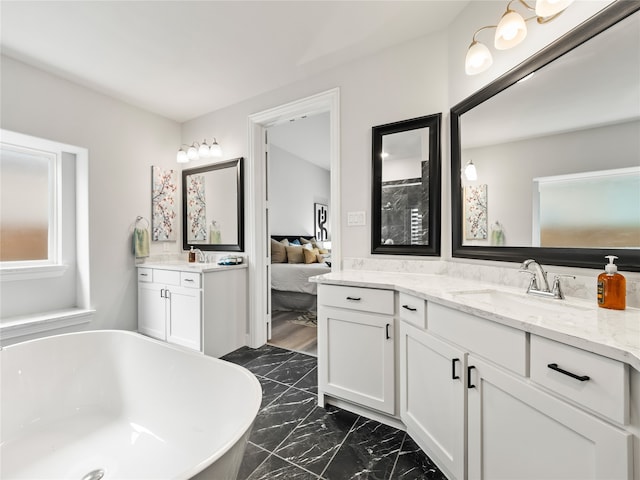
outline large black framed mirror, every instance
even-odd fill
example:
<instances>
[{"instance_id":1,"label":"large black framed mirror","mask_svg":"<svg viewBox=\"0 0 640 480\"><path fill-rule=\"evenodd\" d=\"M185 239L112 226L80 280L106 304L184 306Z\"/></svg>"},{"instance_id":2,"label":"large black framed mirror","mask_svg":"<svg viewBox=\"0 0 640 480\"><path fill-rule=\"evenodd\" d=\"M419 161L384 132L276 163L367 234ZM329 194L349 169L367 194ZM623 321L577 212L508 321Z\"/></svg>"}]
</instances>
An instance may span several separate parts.
<instances>
[{"instance_id":1,"label":"large black framed mirror","mask_svg":"<svg viewBox=\"0 0 640 480\"><path fill-rule=\"evenodd\" d=\"M243 157L227 161L190 169L182 170L182 188L183 248L188 251L191 247L211 251L244 251L244 200Z\"/></svg>"},{"instance_id":2,"label":"large black framed mirror","mask_svg":"<svg viewBox=\"0 0 640 480\"><path fill-rule=\"evenodd\" d=\"M372 127L372 217L371 252L375 254L423 255L440 256L441 182L441 158L440 135L441 113Z\"/></svg>"},{"instance_id":3,"label":"large black framed mirror","mask_svg":"<svg viewBox=\"0 0 640 480\"><path fill-rule=\"evenodd\" d=\"M532 57L458 104L451 109L451 153L452 255L456 257L519 262L531 257L543 263L576 267L601 268L606 262L603 255L614 254L620 258L617 262L622 270L640 272L640 107L640 2L618 0ZM476 167L477 179L465 173L470 162Z\"/></svg>"}]
</instances>

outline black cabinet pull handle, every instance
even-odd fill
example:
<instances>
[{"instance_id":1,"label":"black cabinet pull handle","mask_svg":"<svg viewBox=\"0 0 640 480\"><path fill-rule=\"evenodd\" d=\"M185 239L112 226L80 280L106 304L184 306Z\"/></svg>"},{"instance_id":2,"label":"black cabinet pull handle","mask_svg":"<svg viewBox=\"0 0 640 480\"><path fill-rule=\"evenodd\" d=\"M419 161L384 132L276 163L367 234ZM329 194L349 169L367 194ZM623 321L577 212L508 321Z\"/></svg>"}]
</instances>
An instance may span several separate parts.
<instances>
[{"instance_id":1,"label":"black cabinet pull handle","mask_svg":"<svg viewBox=\"0 0 640 480\"><path fill-rule=\"evenodd\" d=\"M352 301L360 301L361 299L361 297L353 297L347 296L346 299Z\"/></svg>"},{"instance_id":2,"label":"black cabinet pull handle","mask_svg":"<svg viewBox=\"0 0 640 480\"><path fill-rule=\"evenodd\" d=\"M460 361L460 359L459 358L455 358L451 360L452 368L452 379L458 379L460 378L459 375L456 375L456 366L455 368L456 363Z\"/></svg>"},{"instance_id":3,"label":"black cabinet pull handle","mask_svg":"<svg viewBox=\"0 0 640 480\"><path fill-rule=\"evenodd\" d=\"M471 371L477 367L473 366L468 366L467 369L467 386L470 390L472 388L476 388L476 385L472 385L471 382Z\"/></svg>"},{"instance_id":4,"label":"black cabinet pull handle","mask_svg":"<svg viewBox=\"0 0 640 480\"><path fill-rule=\"evenodd\" d=\"M417 308L411 307L407 305L404 305L401 307L405 309L413 312L417 311Z\"/></svg>"},{"instance_id":5,"label":"black cabinet pull handle","mask_svg":"<svg viewBox=\"0 0 640 480\"><path fill-rule=\"evenodd\" d=\"M548 368L573 378L582 382L590 380L590 377L585 375L581 376L575 374L571 372L565 370L559 367L557 363L550 363L552 364L548 364Z\"/></svg>"},{"instance_id":6,"label":"black cabinet pull handle","mask_svg":"<svg viewBox=\"0 0 640 480\"><path fill-rule=\"evenodd\" d=\"M385 328L386 338L386 339L390 339L391 338L389 334L389 329L390 325L391 324L387 323Z\"/></svg>"}]
</instances>

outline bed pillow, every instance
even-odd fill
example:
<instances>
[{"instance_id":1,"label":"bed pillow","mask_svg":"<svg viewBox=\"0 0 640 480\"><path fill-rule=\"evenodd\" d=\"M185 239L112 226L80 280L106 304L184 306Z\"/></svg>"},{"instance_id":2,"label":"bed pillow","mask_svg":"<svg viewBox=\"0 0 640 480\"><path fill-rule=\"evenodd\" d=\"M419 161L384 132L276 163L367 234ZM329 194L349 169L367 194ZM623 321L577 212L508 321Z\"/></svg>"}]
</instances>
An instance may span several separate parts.
<instances>
[{"instance_id":1,"label":"bed pillow","mask_svg":"<svg viewBox=\"0 0 640 480\"><path fill-rule=\"evenodd\" d=\"M304 263L304 252L303 254L304 248L301 246L286 246L287 259L288 263Z\"/></svg>"},{"instance_id":2,"label":"bed pillow","mask_svg":"<svg viewBox=\"0 0 640 480\"><path fill-rule=\"evenodd\" d=\"M271 263L287 263L287 254L286 247L284 244L273 239L271 239Z\"/></svg>"},{"instance_id":3,"label":"bed pillow","mask_svg":"<svg viewBox=\"0 0 640 480\"><path fill-rule=\"evenodd\" d=\"M315 237L313 237L309 239L303 238L305 237L300 237L299 240L300 241L302 245L309 244L311 244L313 248L316 248L316 243L317 241Z\"/></svg>"},{"instance_id":4,"label":"bed pillow","mask_svg":"<svg viewBox=\"0 0 640 480\"><path fill-rule=\"evenodd\" d=\"M303 248L304 259L304 263L307 264L316 263L317 261L318 249L315 248L310 250L305 248L304 250Z\"/></svg>"},{"instance_id":5,"label":"bed pillow","mask_svg":"<svg viewBox=\"0 0 640 480\"><path fill-rule=\"evenodd\" d=\"M285 239L280 240L280 243L284 244L282 245L288 246L290 245L289 240L285 238Z\"/></svg>"},{"instance_id":6,"label":"bed pillow","mask_svg":"<svg viewBox=\"0 0 640 480\"><path fill-rule=\"evenodd\" d=\"M292 246L300 246L301 244L300 240L296 239L295 239L287 243Z\"/></svg>"}]
</instances>

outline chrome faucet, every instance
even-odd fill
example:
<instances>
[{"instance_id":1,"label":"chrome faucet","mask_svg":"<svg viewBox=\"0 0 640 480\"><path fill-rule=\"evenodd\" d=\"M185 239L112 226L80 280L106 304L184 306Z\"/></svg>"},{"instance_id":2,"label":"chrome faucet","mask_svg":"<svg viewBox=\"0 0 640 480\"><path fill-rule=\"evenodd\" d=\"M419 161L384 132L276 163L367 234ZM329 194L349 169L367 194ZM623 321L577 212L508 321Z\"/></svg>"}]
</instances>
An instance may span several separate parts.
<instances>
[{"instance_id":1,"label":"chrome faucet","mask_svg":"<svg viewBox=\"0 0 640 480\"><path fill-rule=\"evenodd\" d=\"M205 256L203 252L199 249L194 249L194 250L196 253L197 262L200 263L205 263Z\"/></svg>"},{"instance_id":2,"label":"chrome faucet","mask_svg":"<svg viewBox=\"0 0 640 480\"><path fill-rule=\"evenodd\" d=\"M550 289L547 277L547 273L543 270L542 266L533 259L527 259L521 264L519 272L523 273L527 273L531 275L531 279L526 293L536 295L558 299L563 299L564 295L561 288L560 277L565 277L576 278L572 275L555 275L551 289ZM529 269L532 267L533 271Z\"/></svg>"}]
</instances>

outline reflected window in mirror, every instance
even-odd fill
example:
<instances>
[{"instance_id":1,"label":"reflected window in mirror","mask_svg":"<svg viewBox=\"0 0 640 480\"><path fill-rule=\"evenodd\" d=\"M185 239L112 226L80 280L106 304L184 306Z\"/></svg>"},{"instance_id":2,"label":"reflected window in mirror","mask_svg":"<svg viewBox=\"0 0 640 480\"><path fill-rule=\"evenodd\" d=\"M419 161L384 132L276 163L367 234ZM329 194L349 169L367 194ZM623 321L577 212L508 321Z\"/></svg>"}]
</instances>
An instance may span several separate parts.
<instances>
[{"instance_id":1,"label":"reflected window in mirror","mask_svg":"<svg viewBox=\"0 0 640 480\"><path fill-rule=\"evenodd\" d=\"M188 251L191 247L211 251L244 251L244 227L243 158L232 160L182 171L183 221L183 248Z\"/></svg>"},{"instance_id":2,"label":"reflected window in mirror","mask_svg":"<svg viewBox=\"0 0 640 480\"><path fill-rule=\"evenodd\" d=\"M372 127L372 253L414 255L440 255L440 131L441 113L408 120Z\"/></svg>"},{"instance_id":3,"label":"reflected window in mirror","mask_svg":"<svg viewBox=\"0 0 640 480\"><path fill-rule=\"evenodd\" d=\"M616 2L519 66L451 109L452 151L452 256L520 262L528 257L551 264L601 268L605 254L617 254L627 270L640 270L640 65L640 5L636 2ZM474 181L465 175L465 166L472 161L476 168L477 177ZM472 230L478 219L485 235L474 236ZM485 196L472 195L481 190Z\"/></svg>"}]
</instances>

